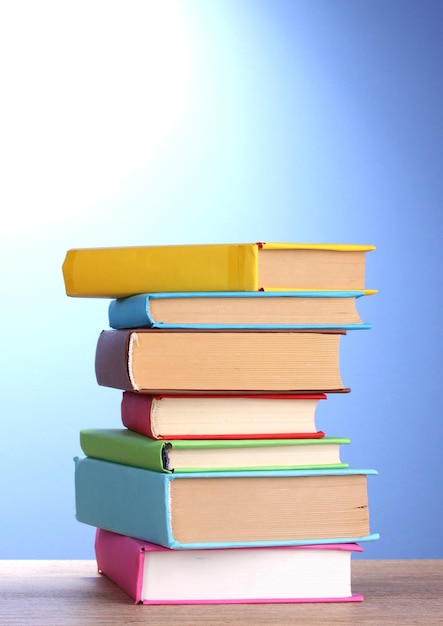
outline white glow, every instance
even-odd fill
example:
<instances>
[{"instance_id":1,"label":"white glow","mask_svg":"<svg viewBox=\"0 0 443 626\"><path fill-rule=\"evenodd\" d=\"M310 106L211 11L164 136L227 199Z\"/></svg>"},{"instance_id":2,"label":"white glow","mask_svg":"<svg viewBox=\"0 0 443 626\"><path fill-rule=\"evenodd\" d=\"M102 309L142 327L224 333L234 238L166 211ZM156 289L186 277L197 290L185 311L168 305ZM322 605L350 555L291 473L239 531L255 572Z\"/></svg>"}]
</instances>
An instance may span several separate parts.
<instances>
[{"instance_id":1,"label":"white glow","mask_svg":"<svg viewBox=\"0 0 443 626\"><path fill-rule=\"evenodd\" d=\"M170 132L186 99L189 70L189 45L184 20L179 4L173 0L59 2L37 2L2 2L0 10L0 50L1 64L0 131L1 205L3 213L1 236L8 236L25 231L31 232L73 215L81 215L90 210L95 201L113 190L152 156Z\"/></svg>"}]
</instances>

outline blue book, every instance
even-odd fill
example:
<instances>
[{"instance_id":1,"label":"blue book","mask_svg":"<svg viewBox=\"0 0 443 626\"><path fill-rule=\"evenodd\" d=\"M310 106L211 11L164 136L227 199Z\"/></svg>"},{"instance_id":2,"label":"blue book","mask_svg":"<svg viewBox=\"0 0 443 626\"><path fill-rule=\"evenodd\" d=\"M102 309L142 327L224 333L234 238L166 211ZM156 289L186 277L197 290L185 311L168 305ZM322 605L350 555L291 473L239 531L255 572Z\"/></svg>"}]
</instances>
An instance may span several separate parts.
<instances>
[{"instance_id":1,"label":"blue book","mask_svg":"<svg viewBox=\"0 0 443 626\"><path fill-rule=\"evenodd\" d=\"M269 292L209 292L153 293L136 295L125 298L112 300L109 305L108 315L110 327L116 329L143 328L205 328L209 329L226 328L285 328L366 329L370 328L370 324L363 323L356 307L356 299L369 293L362 291L311 291L285 292L271 291Z\"/></svg>"},{"instance_id":2,"label":"blue book","mask_svg":"<svg viewBox=\"0 0 443 626\"><path fill-rule=\"evenodd\" d=\"M174 549L185 549L342 543L359 542L378 538L377 534L370 534L367 489L367 475L378 473L373 470L345 469L312 470L213 472L182 474L167 474L87 457L75 457L75 491L77 520L90 525Z\"/></svg>"}]
</instances>

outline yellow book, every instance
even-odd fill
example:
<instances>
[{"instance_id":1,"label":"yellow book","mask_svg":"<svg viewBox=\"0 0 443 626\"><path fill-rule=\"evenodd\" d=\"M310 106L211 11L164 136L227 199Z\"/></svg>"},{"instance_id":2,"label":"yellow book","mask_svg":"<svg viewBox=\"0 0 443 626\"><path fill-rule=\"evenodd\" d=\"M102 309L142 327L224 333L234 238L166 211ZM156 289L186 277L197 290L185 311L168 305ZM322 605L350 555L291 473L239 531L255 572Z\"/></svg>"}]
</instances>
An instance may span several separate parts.
<instances>
[{"instance_id":1,"label":"yellow book","mask_svg":"<svg viewBox=\"0 0 443 626\"><path fill-rule=\"evenodd\" d=\"M369 294L375 291L365 289L365 254L375 248L369 245L334 244L264 243L246 244L210 244L84 248L68 250L62 267L67 295L76 297L107 298L120 298L142 293L175 292L235 292L321 290L359 290Z\"/></svg>"}]
</instances>

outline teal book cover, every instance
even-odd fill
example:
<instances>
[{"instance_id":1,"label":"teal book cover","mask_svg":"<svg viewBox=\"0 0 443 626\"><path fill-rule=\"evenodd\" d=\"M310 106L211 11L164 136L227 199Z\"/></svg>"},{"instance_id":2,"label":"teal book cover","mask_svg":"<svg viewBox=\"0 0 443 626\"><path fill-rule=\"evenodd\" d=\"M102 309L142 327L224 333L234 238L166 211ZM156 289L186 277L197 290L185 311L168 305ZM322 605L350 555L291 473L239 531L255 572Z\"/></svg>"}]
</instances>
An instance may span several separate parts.
<instances>
[{"instance_id":1,"label":"teal book cover","mask_svg":"<svg viewBox=\"0 0 443 626\"><path fill-rule=\"evenodd\" d=\"M288 328L369 329L371 324L363 323L356 307L356 299L368 294L363 291L311 291L285 292L272 291L268 292L192 292L139 294L125 298L111 300L108 310L109 326L115 329L138 328L205 328L209 329L226 328Z\"/></svg>"},{"instance_id":2,"label":"teal book cover","mask_svg":"<svg viewBox=\"0 0 443 626\"><path fill-rule=\"evenodd\" d=\"M370 533L367 488L367 478L376 470L348 469L220 472L206 472L186 474L167 474L87 457L81 458L75 457L75 488L76 518L80 522L175 549L239 547L277 545L292 545L359 542L377 539L378 535Z\"/></svg>"}]
</instances>

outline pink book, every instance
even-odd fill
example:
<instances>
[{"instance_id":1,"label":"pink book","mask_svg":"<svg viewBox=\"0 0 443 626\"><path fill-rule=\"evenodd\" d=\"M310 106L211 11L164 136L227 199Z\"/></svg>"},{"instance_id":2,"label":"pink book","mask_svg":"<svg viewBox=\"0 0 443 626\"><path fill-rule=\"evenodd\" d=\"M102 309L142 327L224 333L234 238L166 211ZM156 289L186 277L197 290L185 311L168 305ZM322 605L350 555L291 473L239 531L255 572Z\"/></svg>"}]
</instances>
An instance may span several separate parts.
<instances>
[{"instance_id":1,"label":"pink book","mask_svg":"<svg viewBox=\"0 0 443 626\"><path fill-rule=\"evenodd\" d=\"M363 551L359 544L321 544L305 546L270 546L255 548L242 548L174 550L97 528L95 544L98 571L105 575L130 596L136 603L151 604L293 603L298 602L340 602L363 601L363 596L351 593L351 553Z\"/></svg>"}]
</instances>

